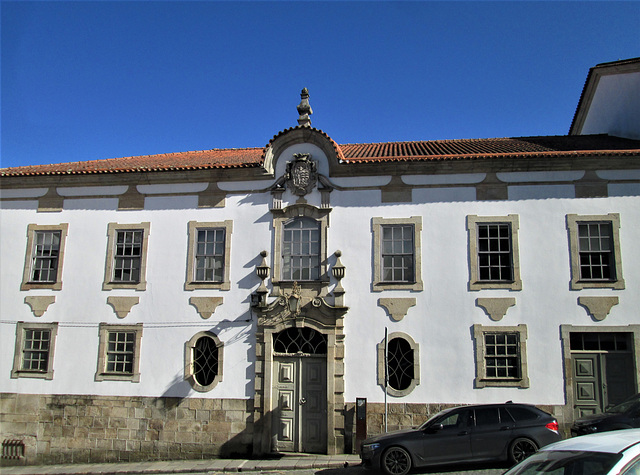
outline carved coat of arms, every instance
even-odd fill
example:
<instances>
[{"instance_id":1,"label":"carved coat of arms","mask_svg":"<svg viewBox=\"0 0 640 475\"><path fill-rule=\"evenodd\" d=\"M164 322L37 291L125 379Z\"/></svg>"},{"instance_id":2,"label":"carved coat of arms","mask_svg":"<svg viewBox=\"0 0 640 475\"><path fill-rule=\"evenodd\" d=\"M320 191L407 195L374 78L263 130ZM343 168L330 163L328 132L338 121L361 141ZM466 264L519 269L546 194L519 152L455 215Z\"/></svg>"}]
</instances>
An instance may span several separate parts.
<instances>
[{"instance_id":1,"label":"carved coat of arms","mask_svg":"<svg viewBox=\"0 0 640 475\"><path fill-rule=\"evenodd\" d=\"M288 178L288 183L292 192L298 196L303 196L311 192L315 186L318 178L317 167L317 162L311 159L309 154L295 153L294 160L287 162L286 174Z\"/></svg>"}]
</instances>

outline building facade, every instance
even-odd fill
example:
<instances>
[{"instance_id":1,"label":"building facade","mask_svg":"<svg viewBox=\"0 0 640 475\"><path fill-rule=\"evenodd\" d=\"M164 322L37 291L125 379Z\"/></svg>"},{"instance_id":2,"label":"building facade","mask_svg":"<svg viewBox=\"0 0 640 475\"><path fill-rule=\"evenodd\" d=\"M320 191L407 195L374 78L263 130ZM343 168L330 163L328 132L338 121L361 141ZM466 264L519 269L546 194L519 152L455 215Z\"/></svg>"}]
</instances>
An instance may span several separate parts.
<instances>
[{"instance_id":1,"label":"building facade","mask_svg":"<svg viewBox=\"0 0 640 475\"><path fill-rule=\"evenodd\" d=\"M452 405L513 400L537 405L554 414L565 428L578 415L596 412L639 391L640 343L640 142L632 137L572 132L568 136L337 145L325 132L311 126L307 90L302 90L298 125L277 133L264 148L226 149L5 169L1 170L0 408L3 463L42 463L193 458L285 452L338 453L354 451L356 399L366 398L368 434L416 425L438 410ZM584 93L576 117L590 107ZM623 74L640 75L640 60Z\"/></svg>"}]
</instances>

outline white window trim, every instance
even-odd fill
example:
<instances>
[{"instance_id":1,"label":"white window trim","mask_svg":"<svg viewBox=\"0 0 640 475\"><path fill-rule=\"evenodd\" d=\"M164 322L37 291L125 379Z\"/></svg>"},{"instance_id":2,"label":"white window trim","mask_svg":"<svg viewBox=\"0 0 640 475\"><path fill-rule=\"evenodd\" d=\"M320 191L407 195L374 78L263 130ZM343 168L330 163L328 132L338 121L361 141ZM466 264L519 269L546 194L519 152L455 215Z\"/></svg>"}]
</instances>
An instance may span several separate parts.
<instances>
[{"instance_id":1,"label":"white window trim","mask_svg":"<svg viewBox=\"0 0 640 475\"><path fill-rule=\"evenodd\" d=\"M11 374L11 378L33 378L51 380L53 379L53 369L54 353L58 327L58 323L26 323L22 322L17 322L16 331L16 338L13 368ZM41 330L50 330L50 335L47 370L46 372L28 371L22 369L25 331L30 329Z\"/></svg>"},{"instance_id":2,"label":"white window trim","mask_svg":"<svg viewBox=\"0 0 640 475\"><path fill-rule=\"evenodd\" d=\"M43 289L58 290L62 290L62 272L66 239L68 232L68 223L62 223L58 225L45 225L29 224L27 232L27 242L25 262L21 290ZM37 231L59 231L60 235L59 252L58 257L57 270L55 282L32 282L31 277L33 258L35 235Z\"/></svg>"},{"instance_id":3,"label":"white window trim","mask_svg":"<svg viewBox=\"0 0 640 475\"><path fill-rule=\"evenodd\" d=\"M143 324L127 325L107 324L101 323L99 327L98 367L95 376L95 381L128 381L136 383L140 383L140 361L141 343ZM132 374L129 375L109 373L106 371L107 363L108 335L111 332L135 332L136 337L135 342L133 368Z\"/></svg>"},{"instance_id":4,"label":"white window trim","mask_svg":"<svg viewBox=\"0 0 640 475\"><path fill-rule=\"evenodd\" d=\"M515 326L485 326L478 324L473 324L473 334L475 342L476 362L476 377L474 382L476 388L493 387L508 387L529 388L528 367L527 361L526 344L528 333L526 325L522 324ZM484 337L486 333L519 333L520 378L489 378L486 374L485 355L486 357L485 341Z\"/></svg>"},{"instance_id":5,"label":"white window trim","mask_svg":"<svg viewBox=\"0 0 640 475\"><path fill-rule=\"evenodd\" d=\"M506 216L487 216L467 215L467 221L470 277L469 284L469 290L496 289L505 289L517 291L522 289L522 282L520 273L519 250L519 240L518 236L519 226L519 216L514 214L510 214ZM511 243L513 280L501 282L480 280L479 276L479 272L477 236L477 223L502 224L510 224L511 232Z\"/></svg>"},{"instance_id":6,"label":"white window trim","mask_svg":"<svg viewBox=\"0 0 640 475\"><path fill-rule=\"evenodd\" d=\"M230 290L231 286L230 282L231 244L231 236L233 229L233 220L226 220L221 222L205 222L189 221L188 226L188 245L187 268L187 276L185 284L185 290L208 289ZM206 281L195 281L195 275L196 268L195 264L197 239L198 229L213 229L215 228L221 228L225 230L225 247L224 256L223 279L221 282Z\"/></svg>"},{"instance_id":7,"label":"white window trim","mask_svg":"<svg viewBox=\"0 0 640 475\"><path fill-rule=\"evenodd\" d=\"M414 216L407 218L390 218L372 217L373 246L373 268L372 291L395 290L400 290L423 291L423 286L421 264L421 254L422 216ZM382 250L381 246L382 236L382 228L386 225L413 225L414 231L414 282L387 282L382 279Z\"/></svg>"},{"instance_id":8,"label":"white window trim","mask_svg":"<svg viewBox=\"0 0 640 475\"><path fill-rule=\"evenodd\" d=\"M570 285L572 290L580 290L590 288L609 288L617 290L621 290L625 289L625 282L623 278L621 253L619 233L620 225L620 217L618 213L611 213L604 215L587 215L567 214L566 217L567 228L569 233L571 272L571 281ZM608 281L599 281L581 280L579 256L578 227L578 223L588 223L591 222L610 222L612 232L615 275L615 279Z\"/></svg>"},{"instance_id":9,"label":"white window trim","mask_svg":"<svg viewBox=\"0 0 640 475\"><path fill-rule=\"evenodd\" d=\"M144 222L130 224L108 223L108 238L106 258L105 275L102 290L125 289L146 290L146 268L148 245L150 230L150 222ZM122 230L142 230L143 234L142 251L140 267L140 281L136 283L122 282L113 282L113 276L115 255L116 237L116 232Z\"/></svg>"},{"instance_id":10,"label":"white window trim","mask_svg":"<svg viewBox=\"0 0 640 475\"><path fill-rule=\"evenodd\" d=\"M196 392L208 392L215 388L223 379L223 364L224 344L213 332L204 331L196 334L185 344L185 372L184 377ZM198 383L195 377L194 364L194 354L193 354L196 343L201 337L208 337L214 340L218 349L218 373L211 384L204 386Z\"/></svg>"}]
</instances>

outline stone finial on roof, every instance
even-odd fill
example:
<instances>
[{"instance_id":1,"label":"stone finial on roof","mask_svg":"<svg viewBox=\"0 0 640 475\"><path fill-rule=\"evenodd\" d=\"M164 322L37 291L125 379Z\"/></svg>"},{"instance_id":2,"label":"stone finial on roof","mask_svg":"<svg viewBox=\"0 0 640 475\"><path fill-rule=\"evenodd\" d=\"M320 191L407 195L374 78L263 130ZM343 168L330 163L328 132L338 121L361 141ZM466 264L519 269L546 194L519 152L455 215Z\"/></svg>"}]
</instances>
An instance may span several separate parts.
<instances>
[{"instance_id":1,"label":"stone finial on roof","mask_svg":"<svg viewBox=\"0 0 640 475\"><path fill-rule=\"evenodd\" d=\"M311 121L309 117L313 112L309 104L309 94L307 88L303 88L301 92L301 101L297 108L299 114L298 123L301 126L311 126Z\"/></svg>"}]
</instances>

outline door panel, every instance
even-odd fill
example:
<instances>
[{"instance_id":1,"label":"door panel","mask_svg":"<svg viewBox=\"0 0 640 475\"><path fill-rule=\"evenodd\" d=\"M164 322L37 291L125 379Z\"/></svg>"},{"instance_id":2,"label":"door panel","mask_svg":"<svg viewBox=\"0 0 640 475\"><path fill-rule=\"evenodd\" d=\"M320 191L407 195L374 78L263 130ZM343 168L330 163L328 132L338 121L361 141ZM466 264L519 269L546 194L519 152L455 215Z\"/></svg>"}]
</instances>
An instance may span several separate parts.
<instances>
[{"instance_id":1,"label":"door panel","mask_svg":"<svg viewBox=\"0 0 640 475\"><path fill-rule=\"evenodd\" d=\"M296 448L297 431L296 424L298 417L298 411L296 381L296 369L295 360L281 360L275 359L274 366L277 374L275 392L277 397L278 405L276 412L277 423L274 425L277 429L276 436L276 451L294 451Z\"/></svg>"},{"instance_id":2,"label":"door panel","mask_svg":"<svg viewBox=\"0 0 640 475\"><path fill-rule=\"evenodd\" d=\"M616 405L635 393L635 389L634 367L632 353L613 353L605 355L606 366L607 407Z\"/></svg>"},{"instance_id":3,"label":"door panel","mask_svg":"<svg viewBox=\"0 0 640 475\"><path fill-rule=\"evenodd\" d=\"M574 388L575 406L574 417L578 418L599 412L603 410L602 406L601 393L602 382L600 376L600 368L599 355L595 354L579 354L572 357L573 368Z\"/></svg>"},{"instance_id":4,"label":"door panel","mask_svg":"<svg viewBox=\"0 0 640 475\"><path fill-rule=\"evenodd\" d=\"M499 407L491 408L475 409L475 424L471 431L471 449L474 459L492 459L497 458L506 451L505 450L511 439L513 424L510 420L502 422L499 415Z\"/></svg>"},{"instance_id":5,"label":"door panel","mask_svg":"<svg viewBox=\"0 0 640 475\"><path fill-rule=\"evenodd\" d=\"M274 415L276 432L273 436L275 444L274 450L284 452L298 452L325 453L327 448L326 362L325 358L299 357L287 357L283 356L274 358L275 382L274 392L277 398L277 407Z\"/></svg>"},{"instance_id":6,"label":"door panel","mask_svg":"<svg viewBox=\"0 0 640 475\"><path fill-rule=\"evenodd\" d=\"M301 413L302 417L301 424L302 432L301 437L302 451L316 453L326 451L326 422L327 418L326 401L326 360L317 358L300 358L302 372L301 403Z\"/></svg>"},{"instance_id":7,"label":"door panel","mask_svg":"<svg viewBox=\"0 0 640 475\"><path fill-rule=\"evenodd\" d=\"M468 410L463 409L450 413L440 421L433 421L443 425L442 429L436 430L428 430L424 432L422 444L422 452L419 456L418 465L423 464L425 458L430 463L446 462L454 458L462 462L471 456L470 421L470 416Z\"/></svg>"}]
</instances>

